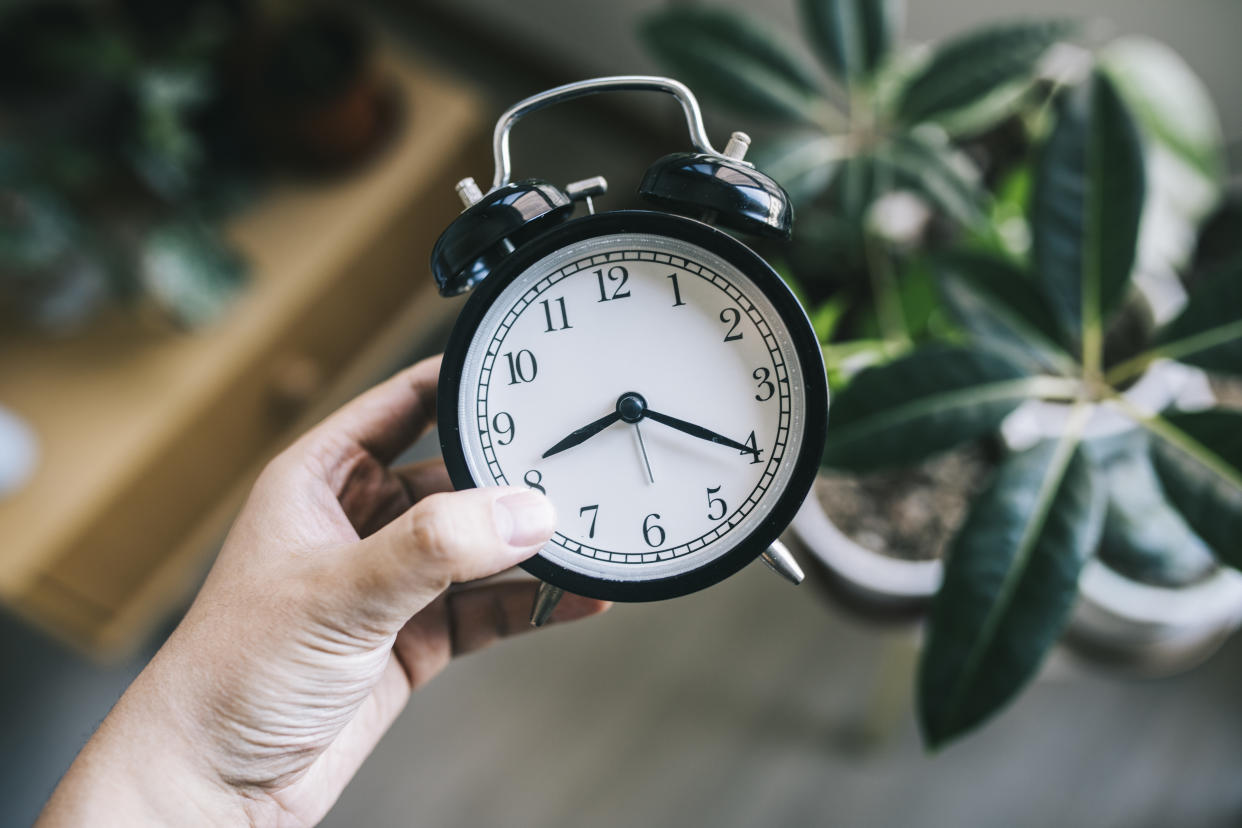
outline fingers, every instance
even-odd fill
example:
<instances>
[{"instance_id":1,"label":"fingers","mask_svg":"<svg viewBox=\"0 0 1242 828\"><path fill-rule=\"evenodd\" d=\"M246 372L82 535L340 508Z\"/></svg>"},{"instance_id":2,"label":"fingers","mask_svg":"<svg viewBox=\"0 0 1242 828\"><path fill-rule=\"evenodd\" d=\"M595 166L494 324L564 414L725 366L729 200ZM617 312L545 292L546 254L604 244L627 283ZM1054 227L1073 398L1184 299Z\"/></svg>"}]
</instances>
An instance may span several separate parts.
<instances>
[{"instance_id":1,"label":"fingers","mask_svg":"<svg viewBox=\"0 0 1242 828\"><path fill-rule=\"evenodd\" d=\"M454 488L442 458L435 458L391 469L392 474L400 480L409 497L411 505L430 495L443 492L451 492Z\"/></svg>"},{"instance_id":2,"label":"fingers","mask_svg":"<svg viewBox=\"0 0 1242 828\"><path fill-rule=\"evenodd\" d=\"M394 651L405 672L412 689L416 689L440 672L453 657L481 649L503 638L536 629L529 624L530 612L538 583L511 582L470 589L441 596L408 622L396 639ZM566 593L547 624L560 623L596 615L611 607L610 603Z\"/></svg>"},{"instance_id":3,"label":"fingers","mask_svg":"<svg viewBox=\"0 0 1242 828\"><path fill-rule=\"evenodd\" d=\"M509 568L535 553L548 539L555 528L555 513L548 498L532 490L496 487L429 495L379 531L360 542L341 563L355 586L349 598L358 608L396 632L406 620L422 609L451 583L479 579Z\"/></svg>"},{"instance_id":4,"label":"fingers","mask_svg":"<svg viewBox=\"0 0 1242 828\"><path fill-rule=\"evenodd\" d=\"M337 492L337 498L360 537L367 537L397 518L417 502L432 494L453 490L453 486L442 459L436 458L400 467L386 468L377 463L353 465L353 474L344 480L344 484Z\"/></svg>"},{"instance_id":5,"label":"fingers","mask_svg":"<svg viewBox=\"0 0 1242 828\"><path fill-rule=\"evenodd\" d=\"M360 447L382 463L387 464L423 434L435 420L436 392L441 357L437 356L419 362L352 400L309 432L304 439L313 444L335 445L343 442L345 447Z\"/></svg>"},{"instance_id":6,"label":"fingers","mask_svg":"<svg viewBox=\"0 0 1242 828\"><path fill-rule=\"evenodd\" d=\"M531 611L538 583L509 583L457 592L448 597L452 635L451 639L453 655L461 655L481 649L500 639L515 634L537 629L530 624ZM575 620L603 612L610 605L606 602L565 593L548 621L561 622Z\"/></svg>"}]
</instances>

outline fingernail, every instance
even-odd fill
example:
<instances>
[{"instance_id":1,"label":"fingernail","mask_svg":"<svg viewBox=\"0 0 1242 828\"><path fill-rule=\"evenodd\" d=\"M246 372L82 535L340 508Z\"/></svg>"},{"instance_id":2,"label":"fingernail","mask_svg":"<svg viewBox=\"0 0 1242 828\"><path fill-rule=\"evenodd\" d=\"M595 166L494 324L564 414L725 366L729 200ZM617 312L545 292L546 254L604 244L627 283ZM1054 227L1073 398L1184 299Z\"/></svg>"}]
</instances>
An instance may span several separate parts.
<instances>
[{"instance_id":1,"label":"fingernail","mask_svg":"<svg viewBox=\"0 0 1242 828\"><path fill-rule=\"evenodd\" d=\"M523 491L504 496L496 501L494 512L497 531L500 537L513 546L523 547L541 543L549 538L555 528L555 513L550 501L544 496L532 491Z\"/></svg>"}]
</instances>

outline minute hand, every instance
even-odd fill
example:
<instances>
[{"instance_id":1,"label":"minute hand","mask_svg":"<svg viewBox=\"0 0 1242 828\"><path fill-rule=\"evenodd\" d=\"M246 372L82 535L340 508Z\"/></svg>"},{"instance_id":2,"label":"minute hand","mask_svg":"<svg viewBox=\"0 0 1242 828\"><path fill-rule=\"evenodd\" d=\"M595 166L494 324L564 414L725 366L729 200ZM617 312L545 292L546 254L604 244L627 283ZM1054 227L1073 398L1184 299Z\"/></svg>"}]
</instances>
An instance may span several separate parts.
<instances>
[{"instance_id":1,"label":"minute hand","mask_svg":"<svg viewBox=\"0 0 1242 828\"><path fill-rule=\"evenodd\" d=\"M645 417L683 432L692 436L735 449L748 454L757 454L757 450L705 428L671 416L647 408Z\"/></svg>"}]
</instances>

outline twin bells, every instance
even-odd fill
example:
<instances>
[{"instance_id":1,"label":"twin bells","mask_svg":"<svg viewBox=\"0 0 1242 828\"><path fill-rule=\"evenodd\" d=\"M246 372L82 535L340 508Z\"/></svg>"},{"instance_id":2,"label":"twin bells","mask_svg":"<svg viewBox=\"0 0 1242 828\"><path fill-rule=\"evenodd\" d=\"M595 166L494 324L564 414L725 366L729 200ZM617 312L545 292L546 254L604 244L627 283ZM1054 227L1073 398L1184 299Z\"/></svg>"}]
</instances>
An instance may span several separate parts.
<instances>
[{"instance_id":1,"label":"twin bells","mask_svg":"<svg viewBox=\"0 0 1242 828\"><path fill-rule=\"evenodd\" d=\"M515 123L526 115L555 103L607 91L656 91L672 94L683 107L695 152L678 152L660 158L645 172L638 193L659 210L685 215L740 232L769 238L788 239L792 232L793 211L787 194L776 182L743 159L750 142L744 133L734 133L723 152L715 151L707 138L697 101L686 86L669 78L642 76L618 76L581 81L552 89L515 104L498 119L493 138L495 171L492 188L484 194L472 178L463 179L456 187L467 209L443 232L433 249L431 267L442 296L462 294L478 284L513 251L571 217L576 203L604 193L608 185L600 176L559 188L539 179L510 180L509 133Z\"/></svg>"}]
</instances>

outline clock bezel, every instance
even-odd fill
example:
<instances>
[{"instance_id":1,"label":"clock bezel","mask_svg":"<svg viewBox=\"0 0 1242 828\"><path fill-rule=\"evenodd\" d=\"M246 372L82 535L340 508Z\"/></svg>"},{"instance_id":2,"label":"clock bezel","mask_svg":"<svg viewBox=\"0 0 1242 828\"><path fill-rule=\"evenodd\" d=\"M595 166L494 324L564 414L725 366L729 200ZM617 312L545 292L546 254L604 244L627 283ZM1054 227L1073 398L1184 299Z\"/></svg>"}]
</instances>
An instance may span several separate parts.
<instances>
[{"instance_id":1,"label":"clock bezel","mask_svg":"<svg viewBox=\"0 0 1242 828\"><path fill-rule=\"evenodd\" d=\"M546 582L576 594L599 599L626 602L657 601L689 594L724 580L755 560L786 528L809 493L819 467L826 436L828 392L821 350L808 317L786 284L766 262L742 242L703 222L672 214L645 210L618 210L570 220L523 244L493 270L466 302L450 334L440 370L437 410L441 451L451 480L457 490L478 487L467 465L458 416L458 401L465 358L483 319L501 292L530 266L567 245L597 237L626 233L666 236L702 247L742 271L769 300L787 329L804 379L806 407L803 437L789 480L767 516L730 551L692 570L658 579L626 581L600 578L569 570L538 553L520 567Z\"/></svg>"}]
</instances>

